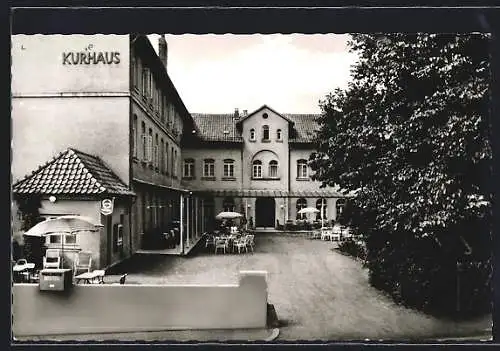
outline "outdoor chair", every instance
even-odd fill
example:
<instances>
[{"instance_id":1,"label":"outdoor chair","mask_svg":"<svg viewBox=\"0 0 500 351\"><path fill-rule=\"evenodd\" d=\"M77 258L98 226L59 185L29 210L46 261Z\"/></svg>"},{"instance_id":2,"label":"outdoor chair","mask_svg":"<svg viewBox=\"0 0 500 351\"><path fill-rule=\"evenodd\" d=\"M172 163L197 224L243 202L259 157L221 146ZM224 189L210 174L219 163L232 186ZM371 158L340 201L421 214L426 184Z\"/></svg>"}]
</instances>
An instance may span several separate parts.
<instances>
[{"instance_id":1,"label":"outdoor chair","mask_svg":"<svg viewBox=\"0 0 500 351\"><path fill-rule=\"evenodd\" d=\"M321 238L322 232L321 230L313 230L311 233L311 239L317 239Z\"/></svg>"},{"instance_id":2,"label":"outdoor chair","mask_svg":"<svg viewBox=\"0 0 500 351\"><path fill-rule=\"evenodd\" d=\"M60 251L55 249L47 249L44 257L43 258L43 267L44 269L49 268L56 268L56 269L60 268L61 260Z\"/></svg>"},{"instance_id":3,"label":"outdoor chair","mask_svg":"<svg viewBox=\"0 0 500 351\"><path fill-rule=\"evenodd\" d=\"M333 234L331 229L322 229L321 234L321 240L331 240L332 238L332 234Z\"/></svg>"},{"instance_id":4,"label":"outdoor chair","mask_svg":"<svg viewBox=\"0 0 500 351\"><path fill-rule=\"evenodd\" d=\"M92 259L92 253L90 252L86 252L80 251L82 252L78 252L75 260L74 267L74 275L78 275L76 274L81 271L89 272L91 271Z\"/></svg>"},{"instance_id":5,"label":"outdoor chair","mask_svg":"<svg viewBox=\"0 0 500 351\"><path fill-rule=\"evenodd\" d=\"M223 238L218 237L216 238L215 239L215 254L217 254L218 249L223 249L224 254L226 253L226 249L229 249L228 244L228 240Z\"/></svg>"},{"instance_id":6,"label":"outdoor chair","mask_svg":"<svg viewBox=\"0 0 500 351\"><path fill-rule=\"evenodd\" d=\"M210 246L215 246L215 240L214 236L210 234L206 234L205 239L205 248L208 248Z\"/></svg>"},{"instance_id":7,"label":"outdoor chair","mask_svg":"<svg viewBox=\"0 0 500 351\"><path fill-rule=\"evenodd\" d=\"M250 250L253 252L254 252L254 248L255 244L254 240L254 236L253 234L249 234L245 236L246 246L252 249Z\"/></svg>"},{"instance_id":8,"label":"outdoor chair","mask_svg":"<svg viewBox=\"0 0 500 351\"><path fill-rule=\"evenodd\" d=\"M248 253L247 246L247 237L243 238L241 238L234 241L233 244L233 250L238 249L238 253L241 253L241 249L244 249L246 253L247 251Z\"/></svg>"}]
</instances>

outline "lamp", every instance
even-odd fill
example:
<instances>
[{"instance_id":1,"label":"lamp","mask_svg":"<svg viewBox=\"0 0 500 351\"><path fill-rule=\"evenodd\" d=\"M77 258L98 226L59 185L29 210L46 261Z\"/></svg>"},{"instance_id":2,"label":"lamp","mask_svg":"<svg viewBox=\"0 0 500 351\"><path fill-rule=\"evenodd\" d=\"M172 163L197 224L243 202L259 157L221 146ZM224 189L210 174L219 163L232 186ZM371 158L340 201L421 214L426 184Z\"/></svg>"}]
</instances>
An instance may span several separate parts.
<instances>
[{"instance_id":1,"label":"lamp","mask_svg":"<svg viewBox=\"0 0 500 351\"><path fill-rule=\"evenodd\" d=\"M58 199L54 196L50 196L49 199L49 200L51 203L55 203L57 200Z\"/></svg>"}]
</instances>

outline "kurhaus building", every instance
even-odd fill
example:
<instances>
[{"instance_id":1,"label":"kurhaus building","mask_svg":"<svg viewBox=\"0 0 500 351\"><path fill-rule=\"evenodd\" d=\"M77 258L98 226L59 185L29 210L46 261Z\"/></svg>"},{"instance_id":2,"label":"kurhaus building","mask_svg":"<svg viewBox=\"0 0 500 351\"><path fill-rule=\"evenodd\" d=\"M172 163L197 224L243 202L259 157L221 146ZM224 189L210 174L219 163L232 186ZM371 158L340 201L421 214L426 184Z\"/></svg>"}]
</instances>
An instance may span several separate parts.
<instances>
[{"instance_id":1,"label":"kurhaus building","mask_svg":"<svg viewBox=\"0 0 500 351\"><path fill-rule=\"evenodd\" d=\"M19 230L22 216L19 204L27 199L39 199L41 219L67 214L84 215L104 226L95 236L46 237L46 245L51 248L63 247L68 251L88 250L93 252L93 261L96 268L109 267L143 248L145 234L152 231L168 232L176 222L180 237L173 251L183 255L189 251L205 231L213 228L215 215L222 210L241 211L258 228L272 228L289 220L299 219L298 209L308 206L321 210L317 217L326 220L335 219L344 201L342 193L330 188L321 189L318 182L312 181L307 161L312 150L316 126L315 115L282 114L265 105L250 113L236 110L228 114L195 114L188 111L169 77L167 68L168 48L163 35L159 41L159 56L147 37L142 35L15 35L12 39L12 161L14 230ZM113 203L111 214L103 210L103 203Z\"/></svg>"}]
</instances>

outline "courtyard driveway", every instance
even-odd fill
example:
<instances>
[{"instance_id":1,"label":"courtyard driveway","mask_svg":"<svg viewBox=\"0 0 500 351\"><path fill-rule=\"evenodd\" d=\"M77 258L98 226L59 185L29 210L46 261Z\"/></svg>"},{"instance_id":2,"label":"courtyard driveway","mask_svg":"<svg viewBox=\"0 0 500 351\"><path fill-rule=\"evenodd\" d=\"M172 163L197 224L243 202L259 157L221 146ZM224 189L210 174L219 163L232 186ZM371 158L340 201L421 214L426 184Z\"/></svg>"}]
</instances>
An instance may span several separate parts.
<instances>
[{"instance_id":1,"label":"courtyard driveway","mask_svg":"<svg viewBox=\"0 0 500 351\"><path fill-rule=\"evenodd\" d=\"M264 270L268 271L269 302L274 304L281 324L279 340L358 340L362 339L381 340L419 340L433 338L455 337L476 335L491 327L491 315L469 322L457 322L442 320L397 305L379 291L369 286L367 272L360 263L335 251L330 250L337 244L299 237L264 234L256 237L256 250L254 254L229 255L206 253L196 253L192 257L152 256L139 256L117 269L117 273L128 272L127 283L200 283L209 284L237 282L239 270ZM111 276L110 280L116 280L117 276Z\"/></svg>"}]
</instances>

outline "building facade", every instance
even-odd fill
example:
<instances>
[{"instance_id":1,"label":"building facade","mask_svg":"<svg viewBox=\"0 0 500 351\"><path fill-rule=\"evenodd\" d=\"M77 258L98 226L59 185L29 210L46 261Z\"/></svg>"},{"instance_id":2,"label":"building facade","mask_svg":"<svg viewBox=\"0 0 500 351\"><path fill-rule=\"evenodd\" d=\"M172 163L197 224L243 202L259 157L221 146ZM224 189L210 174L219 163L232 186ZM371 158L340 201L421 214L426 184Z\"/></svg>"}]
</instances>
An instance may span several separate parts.
<instances>
[{"instance_id":1,"label":"building facade","mask_svg":"<svg viewBox=\"0 0 500 351\"><path fill-rule=\"evenodd\" d=\"M316 116L282 114L265 105L249 114L244 111L221 115L192 114L188 111L168 74L168 48L164 37L160 37L158 56L146 35L17 35L12 37L12 172L14 203L13 230L19 230L22 214L18 207L22 200L31 197L40 197L40 215L42 219L63 214L83 214L103 224L96 264L99 268L108 267L144 248L148 237L165 233L175 235L175 250L182 254L192 248L203 232L213 227L215 214L223 210L240 211L258 227L271 228L286 221L300 219L297 210L307 206L320 208L323 220L335 219L344 196L335 189L321 189L318 183L311 180L307 160L312 151ZM115 213L106 216L99 210L104 199L113 199ZM93 188L81 180L87 177L102 186ZM65 166L66 159L71 160L74 168ZM121 226L119 238L116 226Z\"/></svg>"}]
</instances>

